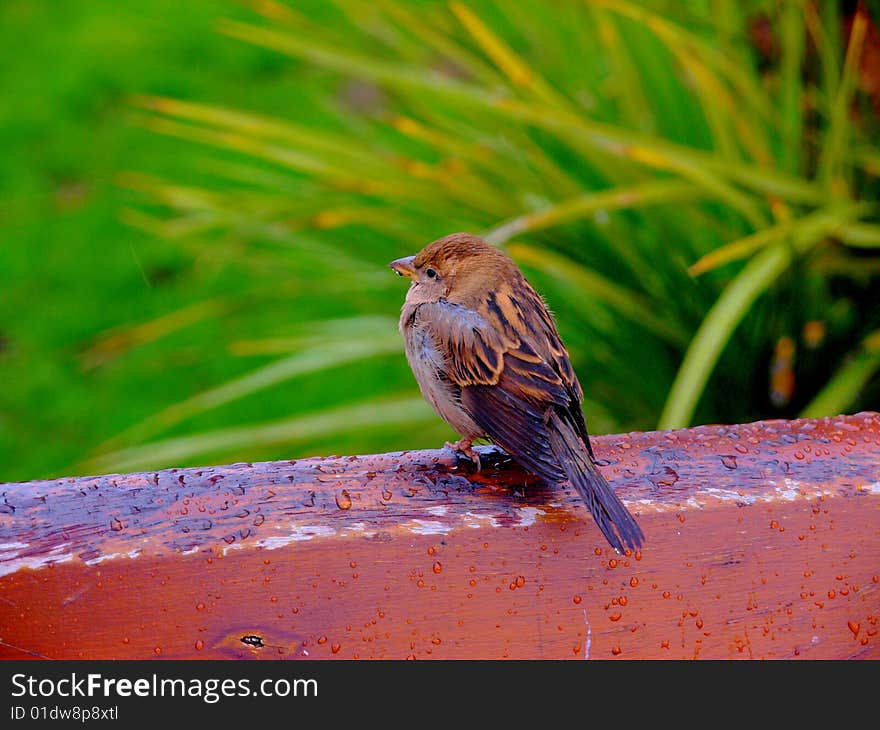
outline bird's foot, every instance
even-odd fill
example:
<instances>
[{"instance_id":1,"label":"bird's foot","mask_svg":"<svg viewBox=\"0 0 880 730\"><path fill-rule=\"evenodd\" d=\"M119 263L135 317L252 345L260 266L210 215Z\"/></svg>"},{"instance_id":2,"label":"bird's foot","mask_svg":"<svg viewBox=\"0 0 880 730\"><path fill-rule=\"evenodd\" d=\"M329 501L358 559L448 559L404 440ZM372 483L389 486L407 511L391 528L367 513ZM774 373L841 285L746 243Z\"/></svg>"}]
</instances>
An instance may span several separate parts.
<instances>
[{"instance_id":1,"label":"bird's foot","mask_svg":"<svg viewBox=\"0 0 880 730\"><path fill-rule=\"evenodd\" d=\"M472 439L463 437L454 443L447 441L444 445L455 453L466 457L475 464L477 472L481 470L481 463L479 454L472 446Z\"/></svg>"}]
</instances>

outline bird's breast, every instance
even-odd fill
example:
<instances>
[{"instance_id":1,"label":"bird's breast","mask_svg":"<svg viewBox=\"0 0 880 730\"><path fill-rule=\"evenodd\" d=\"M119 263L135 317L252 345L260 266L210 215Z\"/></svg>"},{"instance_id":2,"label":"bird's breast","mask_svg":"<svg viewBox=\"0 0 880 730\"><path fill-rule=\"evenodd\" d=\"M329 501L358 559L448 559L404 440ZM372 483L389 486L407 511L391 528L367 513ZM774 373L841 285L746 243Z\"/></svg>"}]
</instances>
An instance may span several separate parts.
<instances>
[{"instance_id":1,"label":"bird's breast","mask_svg":"<svg viewBox=\"0 0 880 730\"><path fill-rule=\"evenodd\" d=\"M423 396L439 415L460 434L467 437L481 437L483 433L461 406L460 397L460 389L449 377L443 349L437 341L429 325L419 323L417 313L406 322L401 322L405 342L406 356Z\"/></svg>"}]
</instances>

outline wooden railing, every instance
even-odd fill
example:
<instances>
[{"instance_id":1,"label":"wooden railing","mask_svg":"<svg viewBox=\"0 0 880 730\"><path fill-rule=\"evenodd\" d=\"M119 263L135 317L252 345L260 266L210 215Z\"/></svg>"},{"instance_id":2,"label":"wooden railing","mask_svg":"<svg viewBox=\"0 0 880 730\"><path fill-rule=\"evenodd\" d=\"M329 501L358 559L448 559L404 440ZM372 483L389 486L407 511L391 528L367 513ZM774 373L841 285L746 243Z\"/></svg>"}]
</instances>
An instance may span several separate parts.
<instances>
[{"instance_id":1,"label":"wooden railing","mask_svg":"<svg viewBox=\"0 0 880 730\"><path fill-rule=\"evenodd\" d=\"M865 413L820 420L778 421L596 437L593 444L603 472L637 517L647 539L641 553L620 555L610 550L574 492L534 483L499 452L484 447L481 473L442 450L207 467L0 485L0 657L5 658L604 658L880 658L880 414Z\"/></svg>"}]
</instances>

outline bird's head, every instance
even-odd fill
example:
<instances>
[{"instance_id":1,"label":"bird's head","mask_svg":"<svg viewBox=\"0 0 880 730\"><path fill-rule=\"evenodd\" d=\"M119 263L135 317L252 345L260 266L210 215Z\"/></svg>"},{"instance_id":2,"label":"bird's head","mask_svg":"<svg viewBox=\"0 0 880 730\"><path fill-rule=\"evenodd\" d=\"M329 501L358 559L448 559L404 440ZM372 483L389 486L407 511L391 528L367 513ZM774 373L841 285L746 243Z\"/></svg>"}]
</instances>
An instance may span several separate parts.
<instances>
[{"instance_id":1,"label":"bird's head","mask_svg":"<svg viewBox=\"0 0 880 730\"><path fill-rule=\"evenodd\" d=\"M415 255L395 260L389 264L394 271L412 281L411 289L418 286L419 297L423 301L445 299L458 303L468 304L477 297L485 296L486 292L496 289L500 283L520 274L515 265L507 255L476 236L466 233L454 233L431 243Z\"/></svg>"}]
</instances>

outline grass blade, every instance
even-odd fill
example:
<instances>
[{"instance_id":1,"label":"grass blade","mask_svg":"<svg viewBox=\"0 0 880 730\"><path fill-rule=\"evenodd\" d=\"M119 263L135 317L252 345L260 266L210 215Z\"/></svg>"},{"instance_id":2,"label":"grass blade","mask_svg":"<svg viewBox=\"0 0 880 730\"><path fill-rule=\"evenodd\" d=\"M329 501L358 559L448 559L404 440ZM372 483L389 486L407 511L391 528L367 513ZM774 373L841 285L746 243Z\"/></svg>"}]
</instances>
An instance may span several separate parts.
<instances>
[{"instance_id":1,"label":"grass blade","mask_svg":"<svg viewBox=\"0 0 880 730\"><path fill-rule=\"evenodd\" d=\"M738 95L744 103L762 118L768 120L772 118L774 113L767 96L760 87L757 81L737 60L729 58L710 41L641 6L622 0L586 0L591 3L630 18L646 27L665 42L670 49L681 47L691 49L731 82L738 91Z\"/></svg>"},{"instance_id":2,"label":"grass blade","mask_svg":"<svg viewBox=\"0 0 880 730\"><path fill-rule=\"evenodd\" d=\"M750 309L755 300L770 286L787 267L791 259L791 248L784 244L778 244L757 254L726 288L708 313L691 342L667 397L658 425L660 430L687 427L717 361L737 326Z\"/></svg>"},{"instance_id":3,"label":"grass blade","mask_svg":"<svg viewBox=\"0 0 880 730\"><path fill-rule=\"evenodd\" d=\"M756 232L720 247L702 257L689 268L690 273L696 276L728 263L741 259L770 244L784 239L790 235L797 239L801 238L816 240L841 230L868 207L863 204L831 205L799 219L784 220L776 225Z\"/></svg>"},{"instance_id":4,"label":"grass blade","mask_svg":"<svg viewBox=\"0 0 880 730\"><path fill-rule=\"evenodd\" d=\"M848 137L853 128L849 121L850 106L858 76L858 68L867 28L867 18L864 6L860 5L854 16L845 58L842 77L832 106L828 129L824 141L819 166L819 179L823 182L828 193L835 198L847 198L850 194L849 182L845 176L843 161L849 141Z\"/></svg>"},{"instance_id":5,"label":"grass blade","mask_svg":"<svg viewBox=\"0 0 880 730\"><path fill-rule=\"evenodd\" d=\"M780 164L784 170L797 175L801 170L801 160L803 141L803 94L802 73L805 42L804 0L790 0L781 6L781 65L780 74L781 96L781 119L782 123Z\"/></svg>"},{"instance_id":6,"label":"grass blade","mask_svg":"<svg viewBox=\"0 0 880 730\"><path fill-rule=\"evenodd\" d=\"M659 429L680 428L689 425L695 409L718 359L739 324L759 296L768 289L789 265L795 255L801 255L826 236L826 227L815 222L810 227L801 229L790 241L783 241L761 251L752 258L745 267L726 287L706 316L690 344L668 395L659 423ZM852 213L864 209L864 204L850 207Z\"/></svg>"},{"instance_id":7,"label":"grass blade","mask_svg":"<svg viewBox=\"0 0 880 730\"><path fill-rule=\"evenodd\" d=\"M561 255L522 244L512 244L507 250L517 260L567 283L584 294L608 305L621 315L650 331L662 339L678 346L683 346L688 341L688 334L675 325L674 321L657 314L649 302L635 292L623 287Z\"/></svg>"},{"instance_id":8,"label":"grass blade","mask_svg":"<svg viewBox=\"0 0 880 730\"><path fill-rule=\"evenodd\" d=\"M680 201L696 200L704 195L700 188L688 182L668 180L653 180L635 185L588 193L568 200L562 201L542 210L522 215L498 225L484 236L487 241L496 245L500 245L517 236L567 223L594 215L598 212L645 207L649 205Z\"/></svg>"},{"instance_id":9,"label":"grass blade","mask_svg":"<svg viewBox=\"0 0 880 730\"><path fill-rule=\"evenodd\" d=\"M568 106L560 96L534 69L530 67L468 7L462 3L454 0L450 4L450 8L457 18L486 54L504 74L515 88L522 88L528 90L537 98L546 103L556 106Z\"/></svg>"},{"instance_id":10,"label":"grass blade","mask_svg":"<svg viewBox=\"0 0 880 730\"><path fill-rule=\"evenodd\" d=\"M249 426L220 429L182 437L168 439L112 452L88 460L78 465L77 471L102 473L125 472L141 469L154 469L177 465L212 454L230 454L243 453L250 449L282 444L292 447L296 442L369 427L387 426L412 427L417 424L436 420L436 416L421 397L397 398L382 401L363 403L306 415Z\"/></svg>"},{"instance_id":11,"label":"grass blade","mask_svg":"<svg viewBox=\"0 0 880 730\"><path fill-rule=\"evenodd\" d=\"M172 405L140 422L107 442L104 447L126 441L141 440L196 415L276 385L290 379L340 365L375 356L399 352L402 346L401 338L392 323L387 330L373 332L367 337L362 336L358 339L344 339L335 342L328 341L274 362Z\"/></svg>"},{"instance_id":12,"label":"grass blade","mask_svg":"<svg viewBox=\"0 0 880 730\"><path fill-rule=\"evenodd\" d=\"M841 241L847 245L856 248L880 248L880 225L865 223L854 223L843 224L836 230L836 234Z\"/></svg>"},{"instance_id":13,"label":"grass blade","mask_svg":"<svg viewBox=\"0 0 880 730\"><path fill-rule=\"evenodd\" d=\"M859 352L849 358L825 386L805 408L800 415L805 418L815 418L838 415L850 409L861 391L868 382L880 369L880 330L876 330L865 339Z\"/></svg>"},{"instance_id":14,"label":"grass blade","mask_svg":"<svg viewBox=\"0 0 880 730\"><path fill-rule=\"evenodd\" d=\"M770 169L726 160L720 156L605 123L597 122L555 107L516 100L507 95L450 79L438 73L397 63L380 61L365 55L324 45L303 36L296 36L245 24L228 21L222 25L224 32L241 40L264 46L295 57L305 59L341 73L367 78L392 87L432 93L467 105L475 105L496 115L535 125L580 145L633 161L653 169L672 170L708 187L750 220L755 227L763 227L763 216L753 202L732 188L723 178L727 178L756 192L775 195L793 202L815 203L821 199L819 191L811 182Z\"/></svg>"},{"instance_id":15,"label":"grass blade","mask_svg":"<svg viewBox=\"0 0 880 730\"><path fill-rule=\"evenodd\" d=\"M223 312L230 305L222 301L214 299L199 301L163 315L152 320L135 325L127 325L115 328L99 336L94 343L80 355L82 370L90 370L139 346L150 343Z\"/></svg>"}]
</instances>

